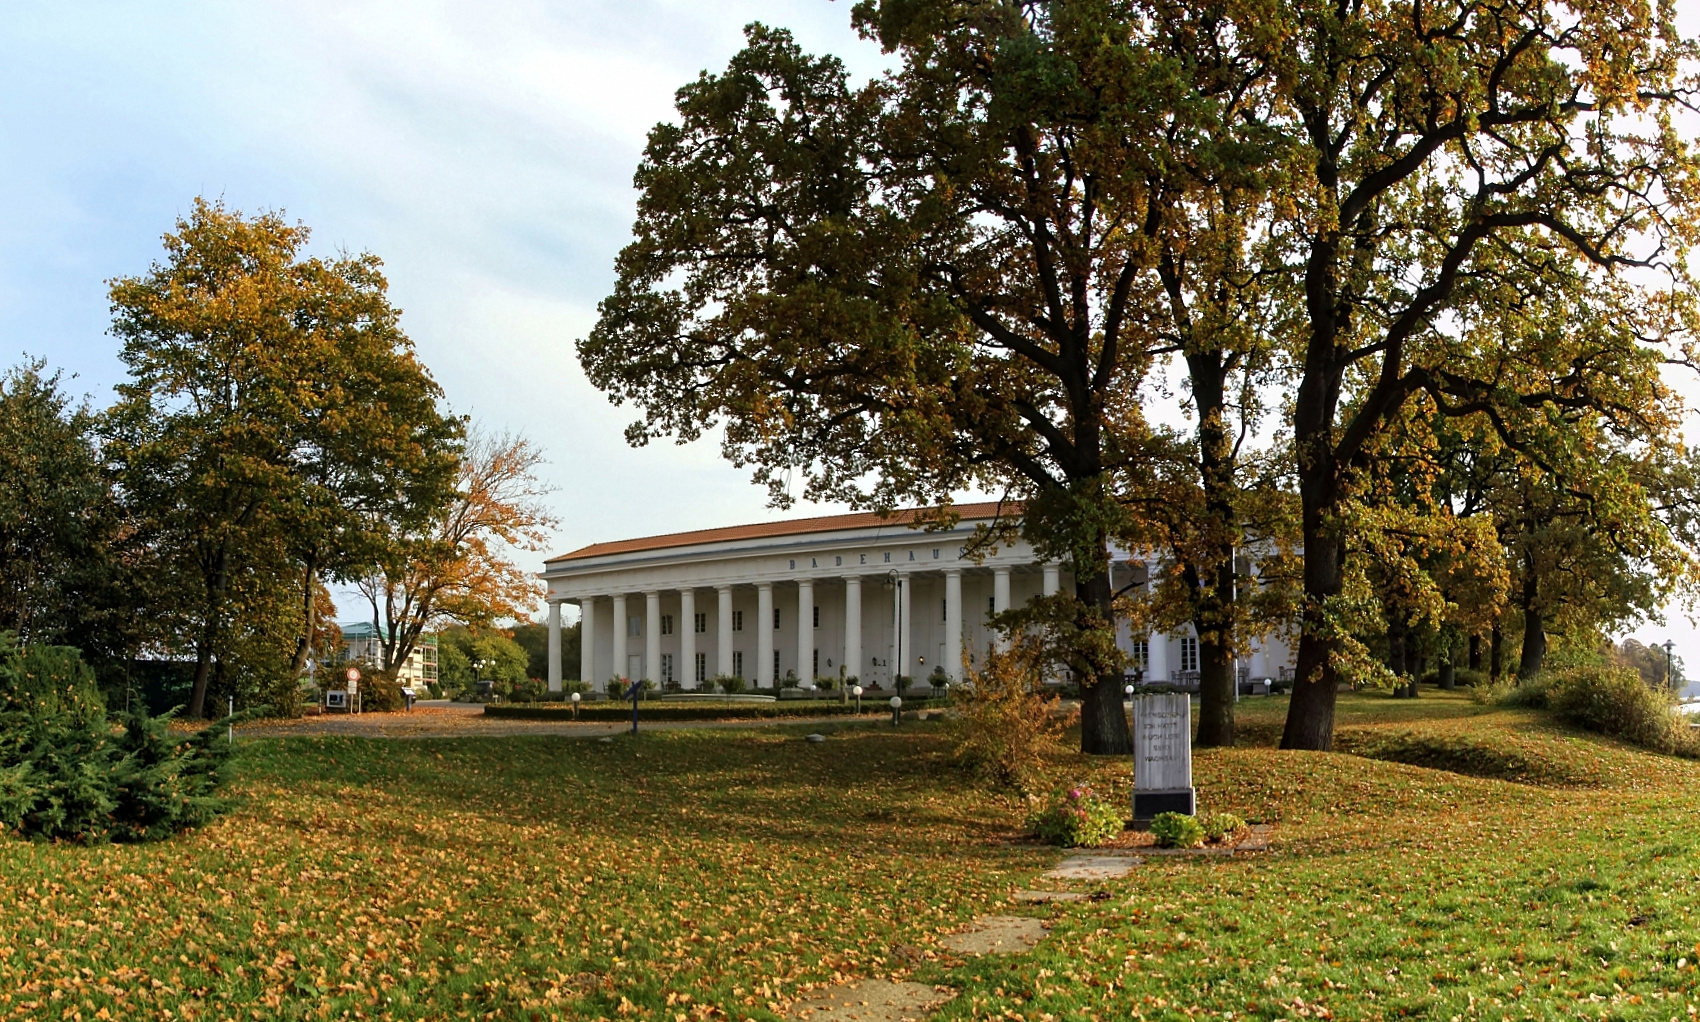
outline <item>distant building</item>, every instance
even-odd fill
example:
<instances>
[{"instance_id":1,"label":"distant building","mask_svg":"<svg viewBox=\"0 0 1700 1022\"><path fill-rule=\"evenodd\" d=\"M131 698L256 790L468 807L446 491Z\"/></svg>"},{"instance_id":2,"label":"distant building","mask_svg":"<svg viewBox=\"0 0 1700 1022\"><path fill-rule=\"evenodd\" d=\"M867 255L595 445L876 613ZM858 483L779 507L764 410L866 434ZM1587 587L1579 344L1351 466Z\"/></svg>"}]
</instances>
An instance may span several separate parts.
<instances>
[{"instance_id":1,"label":"distant building","mask_svg":"<svg viewBox=\"0 0 1700 1022\"><path fill-rule=\"evenodd\" d=\"M914 513L837 515L598 543L548 560L541 577L549 586L548 688L561 689L561 604L577 603L581 614L581 678L606 686L609 678L644 679L691 689L718 675L737 675L769 688L777 679L856 678L864 685L893 686L898 674L920 679L939 669L951 680L960 676L964 653L973 659L998 640L986 621L991 615L1074 584L1067 566L1043 561L1024 539L1005 542L976 560L967 550L977 525L998 517L999 504L958 504L959 524L935 533L911 528ZM1147 680L1196 685L1200 669L1198 637L1190 625L1151 635L1121 620L1116 642ZM1280 636L1255 639L1239 664L1241 680L1290 678L1294 652ZM1113 551L1112 583L1120 591L1149 588L1153 565L1149 555L1126 549Z\"/></svg>"},{"instance_id":2,"label":"distant building","mask_svg":"<svg viewBox=\"0 0 1700 1022\"><path fill-rule=\"evenodd\" d=\"M365 665L378 670L387 669L380 634L369 621L341 625L344 646L343 655L345 662ZM408 657L396 670L396 681L404 687L423 687L438 681L438 648L436 635L423 635Z\"/></svg>"}]
</instances>

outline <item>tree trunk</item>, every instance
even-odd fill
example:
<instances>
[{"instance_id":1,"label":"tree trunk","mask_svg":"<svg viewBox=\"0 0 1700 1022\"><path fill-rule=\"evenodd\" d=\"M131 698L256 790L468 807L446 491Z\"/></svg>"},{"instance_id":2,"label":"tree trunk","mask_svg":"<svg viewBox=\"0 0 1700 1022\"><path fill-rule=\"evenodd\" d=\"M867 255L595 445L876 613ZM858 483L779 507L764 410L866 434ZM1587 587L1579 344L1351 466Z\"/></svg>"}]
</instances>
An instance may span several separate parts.
<instances>
[{"instance_id":1,"label":"tree trunk","mask_svg":"<svg viewBox=\"0 0 1700 1022\"><path fill-rule=\"evenodd\" d=\"M211 673L212 657L211 642L204 638L197 643L196 652L197 656L196 667L189 703L186 712L187 718L194 719L202 717Z\"/></svg>"},{"instance_id":2,"label":"tree trunk","mask_svg":"<svg viewBox=\"0 0 1700 1022\"><path fill-rule=\"evenodd\" d=\"M1456 688L1455 673L1455 667L1449 651L1445 659L1440 662L1438 674L1438 681L1440 689L1444 691L1451 691Z\"/></svg>"},{"instance_id":3,"label":"tree trunk","mask_svg":"<svg viewBox=\"0 0 1700 1022\"><path fill-rule=\"evenodd\" d=\"M1548 645L1542 617L1538 611L1526 610L1524 614L1524 628L1518 672L1519 682L1533 677L1541 672Z\"/></svg>"},{"instance_id":4,"label":"tree trunk","mask_svg":"<svg viewBox=\"0 0 1700 1022\"><path fill-rule=\"evenodd\" d=\"M304 672L315 634L316 624L316 606L315 593L316 571L316 557L310 555L306 560L303 573L303 634L299 637L291 667L291 676L297 678Z\"/></svg>"},{"instance_id":5,"label":"tree trunk","mask_svg":"<svg viewBox=\"0 0 1700 1022\"><path fill-rule=\"evenodd\" d=\"M1132 755L1132 739L1124 705L1120 673L1105 665L1093 665L1095 677L1081 677L1081 752L1094 755ZM1106 556L1100 563L1104 566L1090 578L1076 583L1077 598L1089 608L1094 608L1113 629L1112 586Z\"/></svg>"},{"instance_id":6,"label":"tree trunk","mask_svg":"<svg viewBox=\"0 0 1700 1022\"><path fill-rule=\"evenodd\" d=\"M1533 677L1541 671L1547 649L1547 642L1542 612L1538 609L1539 581L1535 569L1535 561L1533 549L1526 549L1524 555L1524 570L1520 595L1524 621L1523 635L1518 673L1518 682Z\"/></svg>"},{"instance_id":7,"label":"tree trunk","mask_svg":"<svg viewBox=\"0 0 1700 1022\"><path fill-rule=\"evenodd\" d=\"M1293 404L1293 432L1301 506L1304 599L1295 680L1281 743L1282 749L1328 751L1332 748L1337 681L1333 655L1337 644L1328 611L1343 589L1344 540L1335 514L1342 498L1340 467L1336 452L1336 420L1343 379L1337 341L1341 327L1334 299L1339 284L1334 275L1340 235L1331 232L1318 240L1307 264L1305 287L1311 326L1306 343L1303 373ZM1326 189L1335 185L1337 169L1330 159L1318 168L1318 180Z\"/></svg>"},{"instance_id":8,"label":"tree trunk","mask_svg":"<svg viewBox=\"0 0 1700 1022\"><path fill-rule=\"evenodd\" d=\"M1235 470L1232 438L1227 427L1225 394L1226 368L1221 351L1199 351L1187 356L1193 400L1198 415L1199 467L1205 510L1203 522L1196 523L1202 534L1195 553L1199 561L1193 568L1201 584L1195 589L1194 624L1199 640L1200 703L1196 742L1199 747L1230 747L1235 742L1235 629L1237 518L1235 507Z\"/></svg>"},{"instance_id":9,"label":"tree trunk","mask_svg":"<svg viewBox=\"0 0 1700 1022\"><path fill-rule=\"evenodd\" d=\"M1387 666L1397 679L1393 695L1401 698L1408 695L1404 682L1407 672L1407 662L1404 624L1399 618L1397 612L1386 613L1388 621L1386 636L1388 647Z\"/></svg>"},{"instance_id":10,"label":"tree trunk","mask_svg":"<svg viewBox=\"0 0 1700 1022\"><path fill-rule=\"evenodd\" d=\"M1199 643L1200 706L1195 747L1228 747L1234 744L1236 667L1231 648L1219 642L1207 642L1201 639Z\"/></svg>"},{"instance_id":11,"label":"tree trunk","mask_svg":"<svg viewBox=\"0 0 1700 1022\"><path fill-rule=\"evenodd\" d=\"M1469 638L1468 655L1468 666L1471 671L1479 671L1481 667L1481 643L1479 634L1471 634Z\"/></svg>"},{"instance_id":12,"label":"tree trunk","mask_svg":"<svg viewBox=\"0 0 1700 1022\"><path fill-rule=\"evenodd\" d=\"M1324 501L1318 497L1315 479L1301 488L1304 507L1304 584L1306 597L1296 665L1296 675L1281 743L1283 749L1331 751L1338 679L1332 661L1334 643L1323 607L1342 589L1343 542L1323 517Z\"/></svg>"},{"instance_id":13,"label":"tree trunk","mask_svg":"<svg viewBox=\"0 0 1700 1022\"><path fill-rule=\"evenodd\" d=\"M1496 621L1491 631L1490 644L1490 682L1497 684L1502 676L1503 660L1503 632L1501 624Z\"/></svg>"}]
</instances>

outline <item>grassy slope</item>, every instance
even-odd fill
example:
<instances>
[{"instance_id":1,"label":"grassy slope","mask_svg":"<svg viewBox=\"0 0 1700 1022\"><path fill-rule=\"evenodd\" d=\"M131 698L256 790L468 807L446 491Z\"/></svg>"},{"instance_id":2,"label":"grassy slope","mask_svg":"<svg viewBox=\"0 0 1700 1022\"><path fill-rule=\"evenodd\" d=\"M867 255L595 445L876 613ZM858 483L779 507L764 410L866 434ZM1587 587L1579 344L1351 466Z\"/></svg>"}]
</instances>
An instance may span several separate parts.
<instances>
[{"instance_id":1,"label":"grassy slope","mask_svg":"<svg viewBox=\"0 0 1700 1022\"><path fill-rule=\"evenodd\" d=\"M160 1007L193 1017L697 1017L716 1007L735 1017L771 1018L808 985L843 975L907 974L962 989L944 1017L1085 1018L1281 1017L1690 1017L1697 954L1700 853L1690 792L1700 791L1700 767L1544 727L1537 718L1427 695L1412 703L1367 696L1343 698L1341 745L1386 758L1282 753L1266 748L1200 752L1195 767L1204 805L1280 822L1276 852L1242 861L1151 861L1126 880L1101 884L1109 900L1026 910L1053 918L1053 935L1028 956L962 962L934 952L936 937L1030 886L1056 853L998 842L1020 807L969 789L939 763L943 746L933 728L848 726L822 746L799 742L800 731L657 733L609 744L562 738L390 742L296 739L255 741L243 767L241 809L209 830L155 847L86 849L0 843L0 1017L157 1017ZM1127 764L1069 761L1061 769L1125 795ZM1285 705L1261 699L1241 705L1253 737L1268 741ZM1441 762L1485 777L1387 760Z\"/></svg>"}]
</instances>

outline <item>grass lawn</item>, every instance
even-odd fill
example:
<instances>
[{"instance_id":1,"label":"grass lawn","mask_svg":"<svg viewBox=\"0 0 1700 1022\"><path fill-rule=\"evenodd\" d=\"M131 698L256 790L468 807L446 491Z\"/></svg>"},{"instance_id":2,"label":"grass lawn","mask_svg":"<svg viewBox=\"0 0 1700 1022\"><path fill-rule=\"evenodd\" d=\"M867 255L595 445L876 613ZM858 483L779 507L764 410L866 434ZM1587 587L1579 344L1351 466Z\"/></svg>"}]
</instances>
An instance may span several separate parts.
<instances>
[{"instance_id":1,"label":"grass lawn","mask_svg":"<svg viewBox=\"0 0 1700 1022\"><path fill-rule=\"evenodd\" d=\"M814 986L851 976L900 976L957 988L940 1018L1082 1019L1171 1018L1680 1018L1697 1006L1700 766L1561 731L1529 713L1492 710L1426 691L1418 701L1342 696L1339 754L1296 754L1261 746L1196 754L1201 805L1279 823L1273 852L1236 860L1150 860L1127 879L1097 883L1107 900L1012 908L1009 893L1034 886L1059 852L999 841L1020 819L1018 803L973 789L945 765L937 726L844 724L818 746L799 740L806 728L654 733L607 743L560 737L402 741L300 738L251 740L241 767L238 810L212 827L157 846L84 848L0 842L0 1018L777 1018ZM1053 924L1049 938L1024 956L961 960L937 948L937 937L986 912L1040 914ZM1128 764L1067 758L1058 769L1125 797ZM1257 698L1240 706L1254 742L1276 736L1285 702Z\"/></svg>"}]
</instances>

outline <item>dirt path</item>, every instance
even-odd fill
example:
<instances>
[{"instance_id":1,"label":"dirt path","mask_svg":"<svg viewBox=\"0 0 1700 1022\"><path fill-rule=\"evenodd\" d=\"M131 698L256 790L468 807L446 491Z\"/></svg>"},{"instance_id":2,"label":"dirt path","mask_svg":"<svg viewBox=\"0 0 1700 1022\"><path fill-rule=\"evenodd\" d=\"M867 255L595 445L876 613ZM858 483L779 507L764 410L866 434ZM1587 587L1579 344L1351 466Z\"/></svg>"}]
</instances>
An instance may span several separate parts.
<instances>
[{"instance_id":1,"label":"dirt path","mask_svg":"<svg viewBox=\"0 0 1700 1022\"><path fill-rule=\"evenodd\" d=\"M518 735L564 735L589 738L608 736L629 731L630 721L613 722L529 721L485 717L480 706L452 705L444 706L416 706L412 712L366 713L357 715L337 714L285 720L264 720L237 727L247 737L322 736L346 736L388 738L500 737ZM736 729L819 723L841 723L844 718L786 718L701 721L644 722L640 711L640 730Z\"/></svg>"}]
</instances>

